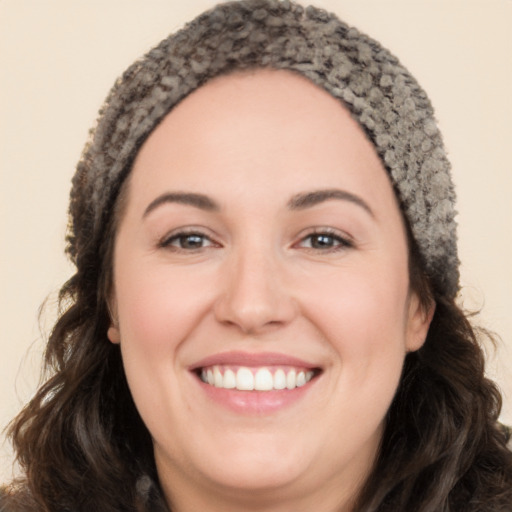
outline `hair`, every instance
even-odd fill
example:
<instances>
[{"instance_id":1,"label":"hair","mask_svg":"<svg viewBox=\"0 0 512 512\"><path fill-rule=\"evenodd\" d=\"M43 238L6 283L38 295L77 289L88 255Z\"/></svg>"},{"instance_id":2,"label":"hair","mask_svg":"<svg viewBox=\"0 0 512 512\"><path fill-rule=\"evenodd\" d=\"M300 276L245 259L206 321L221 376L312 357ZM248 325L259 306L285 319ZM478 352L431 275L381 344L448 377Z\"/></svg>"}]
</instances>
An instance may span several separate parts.
<instances>
[{"instance_id":1,"label":"hair","mask_svg":"<svg viewBox=\"0 0 512 512\"><path fill-rule=\"evenodd\" d=\"M77 271L59 292L59 317L49 337L44 358L44 366L48 379L8 428L23 474L8 487L0 498L0 511L83 512L93 510L104 512L136 511L141 512L169 511L158 483L151 437L134 404L126 381L119 345L110 343L106 334L111 322L108 305L113 277L113 251L117 229L124 210L130 179L124 181L112 207L113 213L104 217L99 245L83 236L72 252ZM482 340L491 335L472 326L469 315L458 306L455 298L428 275L408 219L404 216L408 231L410 283L426 310L435 304L435 313L423 348L407 355L398 389L387 415L385 428L377 460L359 496L354 512L512 512L512 454L506 446L510 436L498 422L502 398L494 383L485 377Z\"/></svg>"},{"instance_id":2,"label":"hair","mask_svg":"<svg viewBox=\"0 0 512 512\"><path fill-rule=\"evenodd\" d=\"M113 512L126 511L155 512L168 510L158 485L151 438L134 405L124 374L119 346L109 342L106 333L109 325L108 294L112 278L112 257L116 228L120 215L114 215L109 225L98 264L93 254L83 251L81 269L60 290L60 301L63 311L50 336L45 355L45 367L52 375L12 424L9 431L25 476L11 484L0 503L13 512L33 510L52 512L64 510ZM433 289L422 268L416 247L409 235L411 288L418 294L425 309L435 303L436 309L425 343L421 349L407 355L399 387L388 414L378 460L360 495L355 512L510 512L512 500L512 453L506 447L509 436L497 421L501 406L501 397L495 385L484 376L484 357L475 330L454 299L447 299ZM118 205L125 200L126 184L118 199Z\"/></svg>"}]
</instances>

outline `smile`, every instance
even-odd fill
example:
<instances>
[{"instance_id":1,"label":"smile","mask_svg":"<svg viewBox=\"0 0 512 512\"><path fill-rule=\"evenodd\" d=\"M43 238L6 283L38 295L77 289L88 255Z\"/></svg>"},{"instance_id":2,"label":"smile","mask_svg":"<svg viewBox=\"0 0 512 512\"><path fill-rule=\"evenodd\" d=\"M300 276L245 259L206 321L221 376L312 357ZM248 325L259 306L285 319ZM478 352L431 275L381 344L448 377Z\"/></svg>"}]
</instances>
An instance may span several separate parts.
<instances>
[{"instance_id":1,"label":"smile","mask_svg":"<svg viewBox=\"0 0 512 512\"><path fill-rule=\"evenodd\" d=\"M251 353L242 351L228 351L207 356L188 368L207 398L202 406L207 407L217 404L238 414L258 416L272 414L299 403L312 393L324 370L321 365L285 354L272 352Z\"/></svg>"},{"instance_id":2,"label":"smile","mask_svg":"<svg viewBox=\"0 0 512 512\"><path fill-rule=\"evenodd\" d=\"M235 366L231 367L220 365L214 365L209 367L203 367L198 374L203 382L217 388L244 391L257 391L290 390L306 385L315 375L314 370L292 367L258 367Z\"/></svg>"}]
</instances>

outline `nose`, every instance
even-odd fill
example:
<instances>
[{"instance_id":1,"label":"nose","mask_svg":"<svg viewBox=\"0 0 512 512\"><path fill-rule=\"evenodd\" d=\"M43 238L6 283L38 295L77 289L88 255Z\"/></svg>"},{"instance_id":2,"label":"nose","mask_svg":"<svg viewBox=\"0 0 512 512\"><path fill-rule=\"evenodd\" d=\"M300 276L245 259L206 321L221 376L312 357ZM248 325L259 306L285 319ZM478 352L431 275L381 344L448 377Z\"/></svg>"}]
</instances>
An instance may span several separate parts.
<instances>
[{"instance_id":1,"label":"nose","mask_svg":"<svg viewBox=\"0 0 512 512\"><path fill-rule=\"evenodd\" d=\"M284 283L284 272L276 257L259 251L246 250L227 261L223 270L222 281L214 311L217 321L230 325L235 326L244 333L254 335L263 333L290 323L297 313L298 308L290 290Z\"/></svg>"}]
</instances>

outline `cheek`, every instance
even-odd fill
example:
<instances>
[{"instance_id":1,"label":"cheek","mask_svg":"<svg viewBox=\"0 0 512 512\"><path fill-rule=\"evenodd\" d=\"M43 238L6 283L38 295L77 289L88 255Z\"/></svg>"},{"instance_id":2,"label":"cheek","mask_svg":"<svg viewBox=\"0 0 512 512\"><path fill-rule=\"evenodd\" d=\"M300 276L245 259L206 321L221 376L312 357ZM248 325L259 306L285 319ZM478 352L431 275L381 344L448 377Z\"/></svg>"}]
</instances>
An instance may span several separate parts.
<instances>
[{"instance_id":1,"label":"cheek","mask_svg":"<svg viewBox=\"0 0 512 512\"><path fill-rule=\"evenodd\" d=\"M185 272L162 265L146 265L139 260L136 266L121 260L117 268L116 292L119 321L121 332L121 343L140 346L158 354L174 350L193 328L198 317L207 307L209 298L204 286L204 280L200 273Z\"/></svg>"},{"instance_id":2,"label":"cheek","mask_svg":"<svg viewBox=\"0 0 512 512\"><path fill-rule=\"evenodd\" d=\"M405 332L408 279L406 273L399 267L394 271L381 272L370 266L360 272L354 270L338 273L323 281L324 285L310 287L305 310L336 354L336 359L343 368L342 376L348 380L369 384L388 379L393 382L397 380L401 371L406 345Z\"/></svg>"},{"instance_id":3,"label":"cheek","mask_svg":"<svg viewBox=\"0 0 512 512\"><path fill-rule=\"evenodd\" d=\"M208 302L207 294L198 292L201 275L172 271L166 266L144 264L143 258L134 263L127 258L124 262L121 258L117 263L116 282L116 295L120 332L120 344L125 371L129 386L138 409L150 432L157 433L163 424L174 424L180 409L178 404L182 403L178 382L180 366L180 348L196 325Z\"/></svg>"},{"instance_id":4,"label":"cheek","mask_svg":"<svg viewBox=\"0 0 512 512\"><path fill-rule=\"evenodd\" d=\"M309 294L309 307L324 318L323 325L332 325L334 330L342 332L350 329L360 333L373 331L378 328L385 332L398 330L403 331L408 292L408 280L404 272L380 272L370 266L362 271L352 269L338 273L334 273L320 283L310 283Z\"/></svg>"}]
</instances>

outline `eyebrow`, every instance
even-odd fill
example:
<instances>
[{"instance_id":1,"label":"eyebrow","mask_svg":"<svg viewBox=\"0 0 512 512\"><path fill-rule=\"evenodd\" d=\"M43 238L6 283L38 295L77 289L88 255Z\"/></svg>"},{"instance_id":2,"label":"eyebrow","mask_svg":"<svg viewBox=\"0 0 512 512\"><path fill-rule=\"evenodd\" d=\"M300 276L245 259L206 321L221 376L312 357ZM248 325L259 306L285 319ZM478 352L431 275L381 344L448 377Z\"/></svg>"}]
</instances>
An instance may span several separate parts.
<instances>
[{"instance_id":1,"label":"eyebrow","mask_svg":"<svg viewBox=\"0 0 512 512\"><path fill-rule=\"evenodd\" d=\"M165 193L159 196L148 205L143 214L144 218L151 212L160 206L167 203L176 203L188 205L207 211L217 211L220 209L218 204L210 198L204 194L179 192L174 192L170 193Z\"/></svg>"},{"instance_id":2,"label":"eyebrow","mask_svg":"<svg viewBox=\"0 0 512 512\"><path fill-rule=\"evenodd\" d=\"M297 194L293 196L288 203L288 208L292 210L301 210L315 206L329 200L338 200L347 201L357 205L362 208L374 218L374 213L368 204L363 199L356 195L340 189L327 189Z\"/></svg>"},{"instance_id":3,"label":"eyebrow","mask_svg":"<svg viewBox=\"0 0 512 512\"><path fill-rule=\"evenodd\" d=\"M296 194L288 201L287 205L290 210L301 210L309 208L330 200L338 200L347 201L357 205L362 208L374 218L374 213L366 202L358 196L349 192L339 189L328 189ZM148 205L143 214L143 218L160 206L167 203L175 203L189 205L207 211L220 211L219 205L209 197L203 194L186 192L173 192L171 193L165 193L159 196Z\"/></svg>"}]
</instances>

